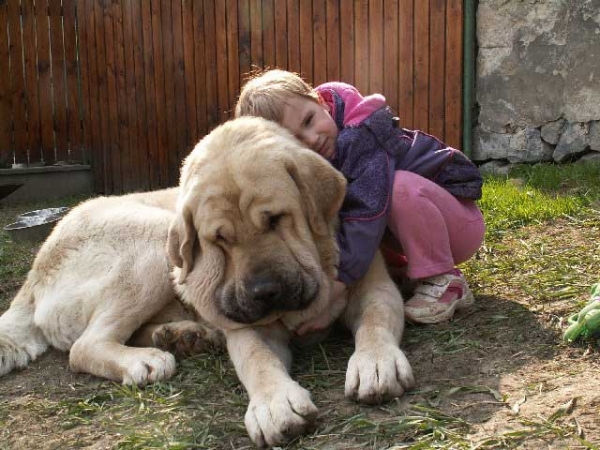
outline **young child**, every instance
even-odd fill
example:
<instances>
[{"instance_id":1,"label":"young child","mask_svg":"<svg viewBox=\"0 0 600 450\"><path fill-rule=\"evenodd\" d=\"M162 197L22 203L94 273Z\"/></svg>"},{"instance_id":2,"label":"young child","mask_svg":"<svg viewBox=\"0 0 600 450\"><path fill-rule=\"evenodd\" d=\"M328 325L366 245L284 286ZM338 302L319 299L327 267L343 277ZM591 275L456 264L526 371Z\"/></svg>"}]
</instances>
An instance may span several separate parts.
<instances>
[{"instance_id":1,"label":"young child","mask_svg":"<svg viewBox=\"0 0 600 450\"><path fill-rule=\"evenodd\" d=\"M280 123L305 144L331 162L348 179L347 194L340 212L340 229L337 237L340 250L339 274L332 296L332 307L343 302L345 287L354 283L367 272L387 227L401 247L400 259L405 258L407 277L417 282L414 294L405 304L405 315L409 320L419 323L435 323L451 319L456 309L473 305L474 299L462 272L454 266L473 256L482 243L485 230L483 217L475 202L481 195L482 180L478 168L461 153L423 132L399 128L382 95L376 94L364 97L352 86L341 82L329 82L313 88L296 74L278 69L264 72L249 80L242 89L235 111L236 117L247 115L259 116ZM307 324L300 332L316 329L328 323Z\"/></svg>"}]
</instances>

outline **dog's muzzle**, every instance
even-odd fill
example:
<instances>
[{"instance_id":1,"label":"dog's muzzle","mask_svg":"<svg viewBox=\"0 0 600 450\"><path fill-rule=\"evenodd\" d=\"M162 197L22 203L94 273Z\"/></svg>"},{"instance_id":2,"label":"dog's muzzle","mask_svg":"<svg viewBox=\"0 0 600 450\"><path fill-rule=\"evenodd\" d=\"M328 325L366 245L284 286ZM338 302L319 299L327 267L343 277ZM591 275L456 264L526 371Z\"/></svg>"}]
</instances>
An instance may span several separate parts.
<instances>
[{"instance_id":1,"label":"dog's muzzle","mask_svg":"<svg viewBox=\"0 0 600 450\"><path fill-rule=\"evenodd\" d=\"M319 282L307 280L298 274L294 276L283 275L273 271L261 271L249 277L239 284L231 283L224 286L217 291L217 304L222 314L235 322L249 324L253 323L276 311L283 311L302 310L309 306L316 297L319 291Z\"/></svg>"}]
</instances>

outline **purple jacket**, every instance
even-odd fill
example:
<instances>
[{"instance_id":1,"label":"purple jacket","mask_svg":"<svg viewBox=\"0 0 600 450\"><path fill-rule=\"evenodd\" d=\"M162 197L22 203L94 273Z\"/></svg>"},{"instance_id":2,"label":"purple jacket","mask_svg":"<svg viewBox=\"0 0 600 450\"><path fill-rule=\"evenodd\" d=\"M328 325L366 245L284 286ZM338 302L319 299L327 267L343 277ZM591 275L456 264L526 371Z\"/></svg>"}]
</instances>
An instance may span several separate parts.
<instances>
[{"instance_id":1,"label":"purple jacket","mask_svg":"<svg viewBox=\"0 0 600 450\"><path fill-rule=\"evenodd\" d=\"M392 119L394 115L385 104L385 100L380 94L364 97L353 87L344 83L333 82L320 85L316 89L330 109L339 130L335 154L330 162L334 167L342 172L348 182L347 193L340 212L341 226L337 236L340 249L340 260L338 279L350 286L366 273L378 248L386 228L395 170L405 170L418 174L437 183L455 196L475 200L481 198L482 179L478 168L459 151L446 145L434 137L420 131L413 131L395 127Z\"/></svg>"}]
</instances>

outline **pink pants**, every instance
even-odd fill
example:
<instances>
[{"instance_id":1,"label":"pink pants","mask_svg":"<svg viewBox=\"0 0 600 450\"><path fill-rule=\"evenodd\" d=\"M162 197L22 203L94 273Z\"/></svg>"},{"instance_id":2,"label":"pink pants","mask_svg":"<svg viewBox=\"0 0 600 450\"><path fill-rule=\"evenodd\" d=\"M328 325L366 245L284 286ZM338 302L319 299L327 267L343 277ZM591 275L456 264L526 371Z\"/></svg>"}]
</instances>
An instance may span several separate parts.
<instances>
[{"instance_id":1,"label":"pink pants","mask_svg":"<svg viewBox=\"0 0 600 450\"><path fill-rule=\"evenodd\" d=\"M392 204L388 222L388 228L399 242L407 261L407 277L415 279L424 278L448 272L458 264L467 260L473 256L482 244L485 231L485 226L482 214L475 202L471 200L456 198L443 188L431 181L414 173L405 171L396 171L393 186Z\"/></svg>"}]
</instances>

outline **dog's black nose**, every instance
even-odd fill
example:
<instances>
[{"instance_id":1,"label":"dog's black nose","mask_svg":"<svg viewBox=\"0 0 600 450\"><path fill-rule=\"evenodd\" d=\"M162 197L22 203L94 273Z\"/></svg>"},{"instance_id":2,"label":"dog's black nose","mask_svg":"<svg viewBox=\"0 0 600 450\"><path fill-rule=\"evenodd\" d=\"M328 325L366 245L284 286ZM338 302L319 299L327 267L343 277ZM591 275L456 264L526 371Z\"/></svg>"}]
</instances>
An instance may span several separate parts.
<instances>
[{"instance_id":1,"label":"dog's black nose","mask_svg":"<svg viewBox=\"0 0 600 450\"><path fill-rule=\"evenodd\" d=\"M279 302L282 292L282 287L280 282L276 279L267 275L262 275L254 278L246 287L248 294L248 300L256 304L262 305L269 310Z\"/></svg>"}]
</instances>

